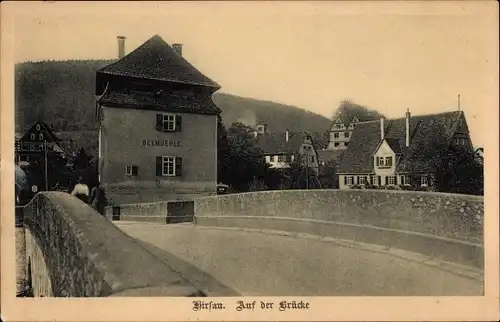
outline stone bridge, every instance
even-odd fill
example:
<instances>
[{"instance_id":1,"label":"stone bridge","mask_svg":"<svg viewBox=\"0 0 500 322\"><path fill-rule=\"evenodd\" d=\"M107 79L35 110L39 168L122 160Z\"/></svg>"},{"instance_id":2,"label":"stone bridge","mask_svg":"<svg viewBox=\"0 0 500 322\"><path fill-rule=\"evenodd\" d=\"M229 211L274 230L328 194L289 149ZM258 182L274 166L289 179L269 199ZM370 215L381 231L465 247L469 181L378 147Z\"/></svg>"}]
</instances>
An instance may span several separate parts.
<instances>
[{"instance_id":1,"label":"stone bridge","mask_svg":"<svg viewBox=\"0 0 500 322\"><path fill-rule=\"evenodd\" d=\"M364 190L294 190L247 193L200 198L193 201L158 202L107 207L105 218L72 196L59 192L40 193L23 210L25 235L24 241L25 254L17 274L25 274L35 296L260 296L288 296L405 295L434 296L483 294L483 197L422 192Z\"/></svg>"}]
</instances>

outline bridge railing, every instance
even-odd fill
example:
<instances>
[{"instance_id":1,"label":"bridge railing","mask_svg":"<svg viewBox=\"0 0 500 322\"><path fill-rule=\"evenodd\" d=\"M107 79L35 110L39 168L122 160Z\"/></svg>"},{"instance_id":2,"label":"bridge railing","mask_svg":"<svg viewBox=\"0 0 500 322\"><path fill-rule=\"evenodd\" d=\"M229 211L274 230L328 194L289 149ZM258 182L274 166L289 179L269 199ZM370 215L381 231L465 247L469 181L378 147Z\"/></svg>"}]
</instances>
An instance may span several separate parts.
<instances>
[{"instance_id":1,"label":"bridge railing","mask_svg":"<svg viewBox=\"0 0 500 322\"><path fill-rule=\"evenodd\" d=\"M124 296L204 296L179 275L138 244L134 239L124 233L89 206L71 195L60 192L38 193L33 200L23 208L24 225L26 232L26 272L35 296L76 297Z\"/></svg>"},{"instance_id":2,"label":"bridge railing","mask_svg":"<svg viewBox=\"0 0 500 322\"><path fill-rule=\"evenodd\" d=\"M483 267L484 248L482 244L483 233L484 206L482 197L452 194L405 191L356 190L281 190L236 194L201 198L194 200L195 224L200 225L288 231L357 241L406 250L478 267Z\"/></svg>"}]
</instances>

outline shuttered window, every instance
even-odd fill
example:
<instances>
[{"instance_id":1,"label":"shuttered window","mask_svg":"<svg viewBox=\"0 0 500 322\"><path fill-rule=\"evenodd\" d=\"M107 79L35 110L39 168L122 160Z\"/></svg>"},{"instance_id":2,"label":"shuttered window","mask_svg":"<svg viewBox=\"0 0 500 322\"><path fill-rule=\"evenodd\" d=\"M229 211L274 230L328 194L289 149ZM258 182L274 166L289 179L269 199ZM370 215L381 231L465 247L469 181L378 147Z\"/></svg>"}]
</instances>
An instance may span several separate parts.
<instances>
[{"instance_id":1,"label":"shuttered window","mask_svg":"<svg viewBox=\"0 0 500 322\"><path fill-rule=\"evenodd\" d=\"M179 115L164 113L157 113L156 116L156 129L157 131L168 132L181 132L182 130L182 117L183 116Z\"/></svg>"},{"instance_id":2,"label":"shuttered window","mask_svg":"<svg viewBox=\"0 0 500 322\"><path fill-rule=\"evenodd\" d=\"M175 176L182 176L182 158L173 156L157 156L156 159L156 176L166 176L170 177Z\"/></svg>"},{"instance_id":3,"label":"shuttered window","mask_svg":"<svg viewBox=\"0 0 500 322\"><path fill-rule=\"evenodd\" d=\"M137 176L138 174L138 166L134 165L127 165L126 168L126 175L129 176Z\"/></svg>"}]
</instances>

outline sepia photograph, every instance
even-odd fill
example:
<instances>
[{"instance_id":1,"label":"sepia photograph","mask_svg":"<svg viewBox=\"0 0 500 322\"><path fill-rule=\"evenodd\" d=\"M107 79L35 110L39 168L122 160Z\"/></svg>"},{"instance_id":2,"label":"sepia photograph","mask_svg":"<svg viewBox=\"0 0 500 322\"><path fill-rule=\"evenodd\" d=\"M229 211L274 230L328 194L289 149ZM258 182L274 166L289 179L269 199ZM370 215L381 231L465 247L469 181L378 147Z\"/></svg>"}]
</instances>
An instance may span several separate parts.
<instances>
[{"instance_id":1,"label":"sepia photograph","mask_svg":"<svg viewBox=\"0 0 500 322\"><path fill-rule=\"evenodd\" d=\"M359 3L346 1L164 2L11 2L2 3L2 83L2 117L1 140L2 260L2 295L25 305L36 298L132 298L169 299L190 318L220 320L223 314L241 314L234 320L253 319L259 314L298 314L301 320L319 312L313 298L387 298L400 299L430 297L479 300L498 297L498 3L488 1ZM485 267L496 277L489 281ZM35 318L25 311L24 319Z\"/></svg>"}]
</instances>

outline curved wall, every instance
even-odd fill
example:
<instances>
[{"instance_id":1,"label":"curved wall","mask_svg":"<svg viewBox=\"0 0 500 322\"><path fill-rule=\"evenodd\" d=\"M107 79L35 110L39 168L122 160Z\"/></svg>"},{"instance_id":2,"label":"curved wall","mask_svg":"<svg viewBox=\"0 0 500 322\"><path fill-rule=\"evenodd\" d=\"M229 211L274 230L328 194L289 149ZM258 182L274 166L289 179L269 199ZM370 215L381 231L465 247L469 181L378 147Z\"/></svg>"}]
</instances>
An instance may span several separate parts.
<instances>
[{"instance_id":1,"label":"curved wall","mask_svg":"<svg viewBox=\"0 0 500 322\"><path fill-rule=\"evenodd\" d=\"M202 294L179 275L138 244L134 239L125 234L104 217L76 198L68 194L60 192L38 193L24 209L24 225L26 229L26 241L27 265L32 266L25 271L31 270L31 283L36 296L77 297L120 296L140 296L144 294L156 296L190 296Z\"/></svg>"},{"instance_id":2,"label":"curved wall","mask_svg":"<svg viewBox=\"0 0 500 322\"><path fill-rule=\"evenodd\" d=\"M482 244L484 208L482 197L450 194L404 191L356 190L285 190L237 194L195 199L195 221L197 225L236 227L280 230L346 239L376 244L418 252L427 255L478 267L483 267L484 250Z\"/></svg>"}]
</instances>

